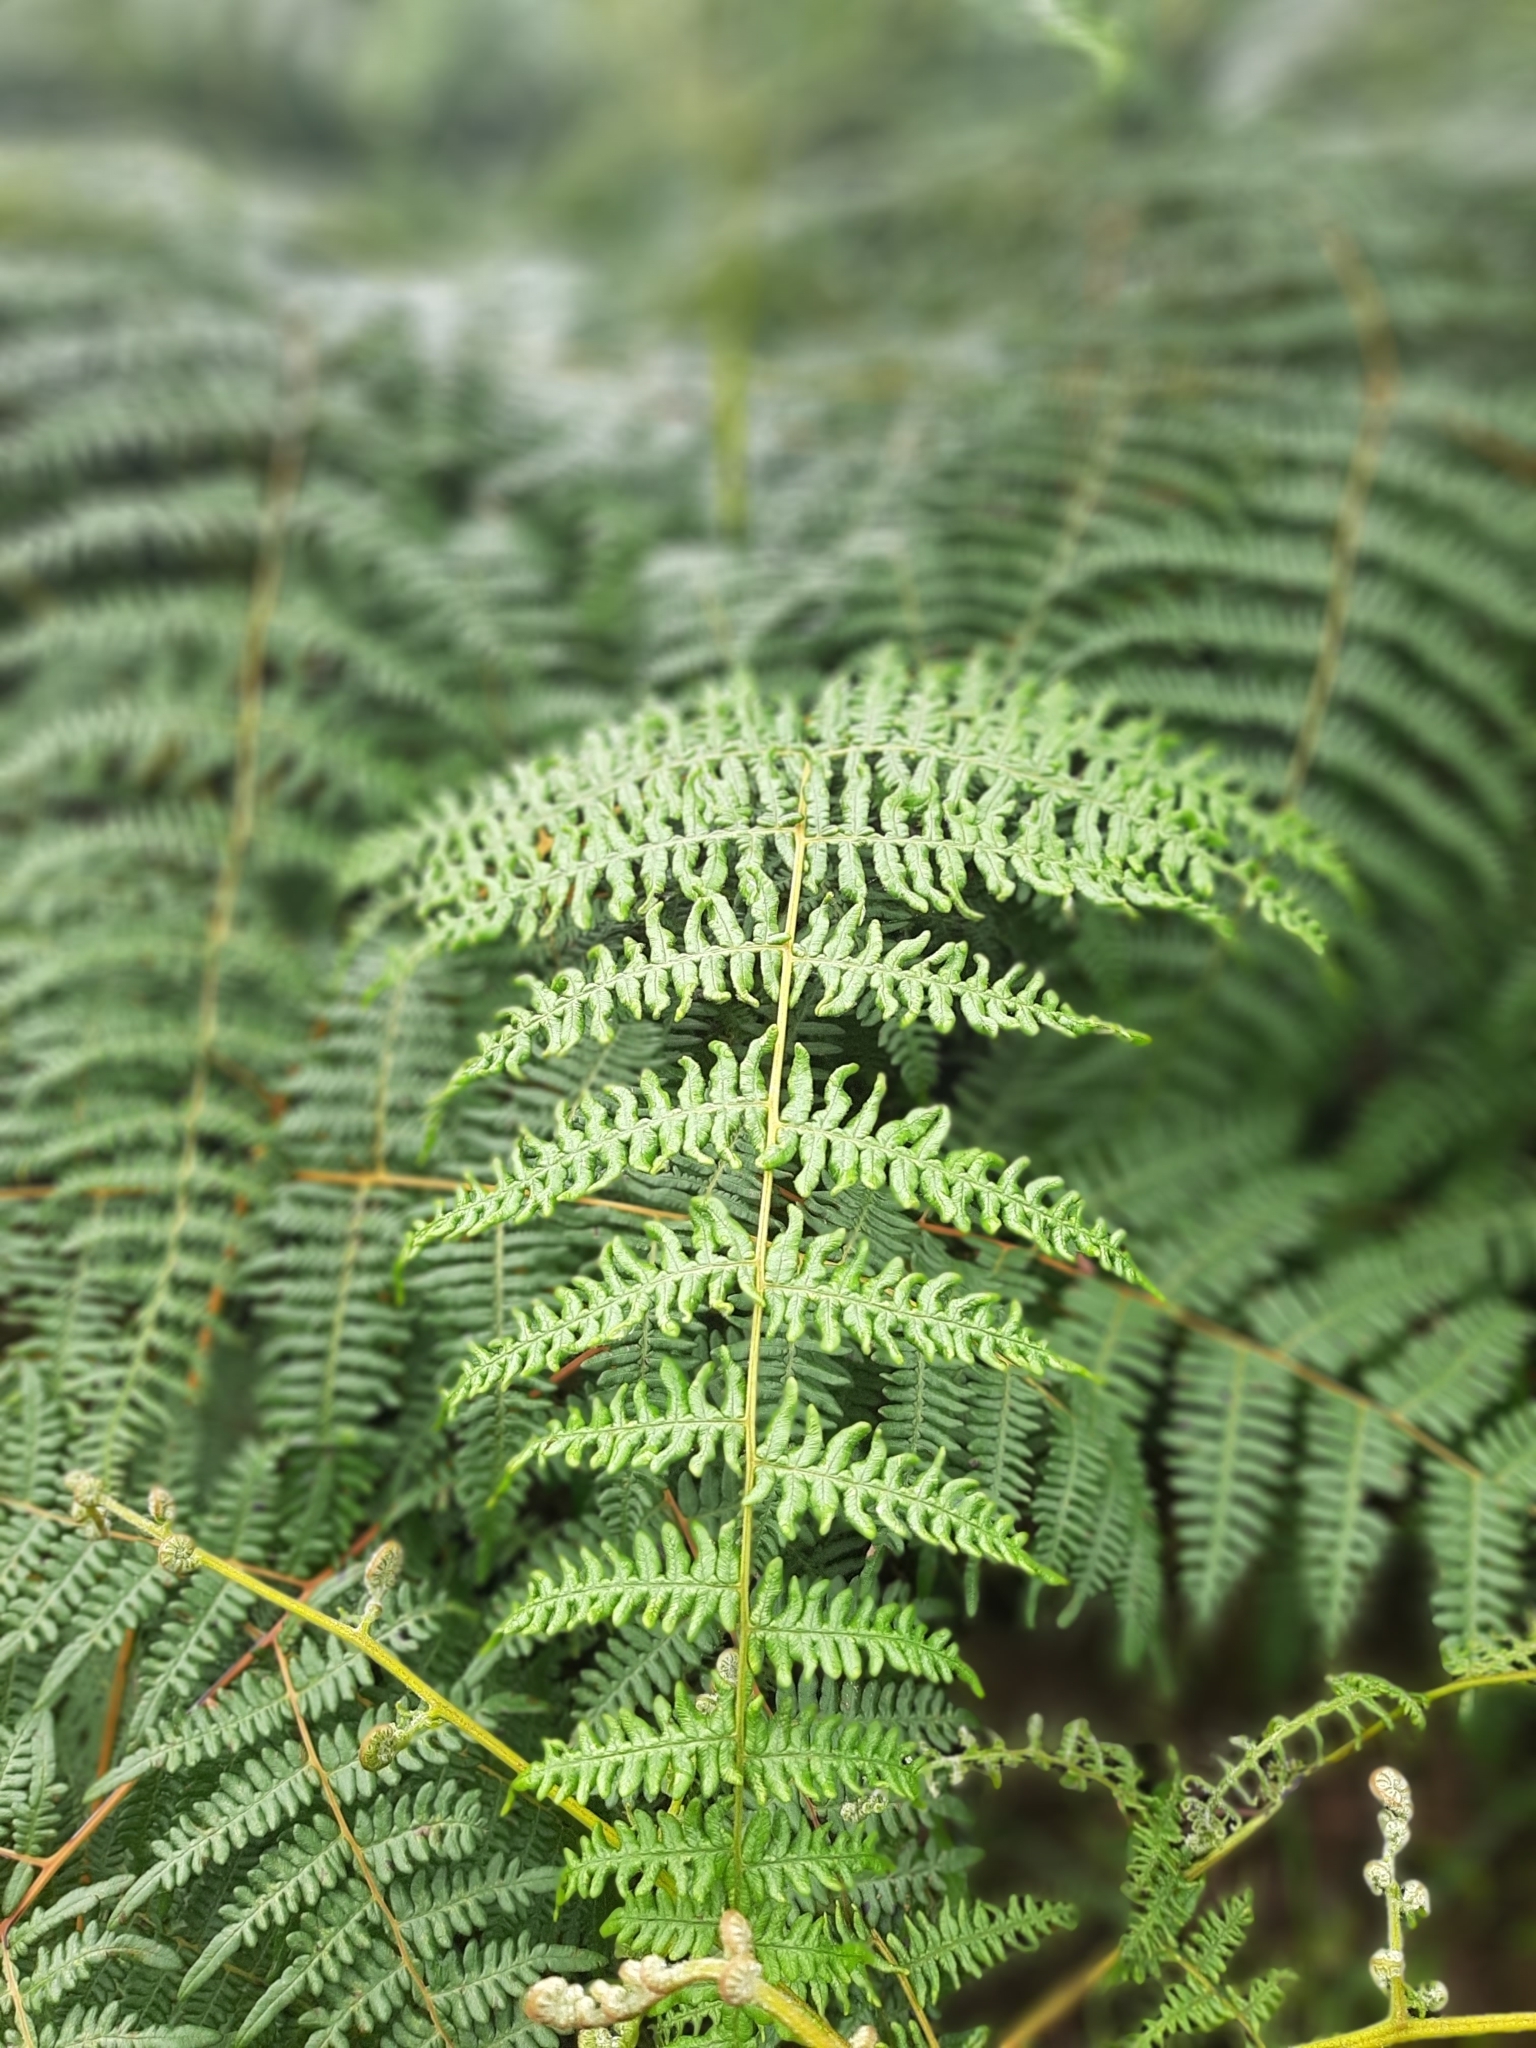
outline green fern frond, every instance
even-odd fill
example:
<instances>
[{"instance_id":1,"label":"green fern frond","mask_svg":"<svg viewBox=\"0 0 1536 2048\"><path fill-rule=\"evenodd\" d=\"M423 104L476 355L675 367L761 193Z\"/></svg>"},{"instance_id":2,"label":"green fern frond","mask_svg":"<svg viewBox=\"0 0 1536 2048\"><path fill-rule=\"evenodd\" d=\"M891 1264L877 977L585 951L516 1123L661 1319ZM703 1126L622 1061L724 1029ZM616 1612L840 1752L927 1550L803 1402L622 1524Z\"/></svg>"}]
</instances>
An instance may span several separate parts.
<instances>
[{"instance_id":1,"label":"green fern frond","mask_svg":"<svg viewBox=\"0 0 1536 2048\"><path fill-rule=\"evenodd\" d=\"M885 1936L895 1962L925 2008L937 2004L947 1987L955 1988L1015 1953L1032 1951L1050 1934L1077 1924L1073 1907L1017 1897L998 1907L977 1899L943 1906L936 1918L907 1916L900 1931Z\"/></svg>"},{"instance_id":2,"label":"green fern frond","mask_svg":"<svg viewBox=\"0 0 1536 2048\"><path fill-rule=\"evenodd\" d=\"M607 1716L601 1726L582 1725L569 1743L548 1743L544 1758L520 1778L518 1786L544 1796L573 1796L585 1804L595 1795L610 1805L638 1798L680 1800L695 1792L707 1800L736 1780L728 1702L715 1690L693 1695L680 1683L671 1701L655 1699L648 1717L629 1709ZM759 1702L750 1710L743 1783L760 1804L799 1798L826 1803L846 1792L862 1795L878 1787L910 1800L919 1794L921 1773L906 1757L910 1740L901 1726L851 1726L841 1713L819 1714L813 1699L799 1709L781 1696L771 1716Z\"/></svg>"},{"instance_id":3,"label":"green fern frond","mask_svg":"<svg viewBox=\"0 0 1536 2048\"><path fill-rule=\"evenodd\" d=\"M645 1232L648 1257L618 1239L604 1248L597 1276L579 1278L555 1290L557 1306L514 1311L515 1334L494 1347L477 1347L450 1399L450 1410L511 1381L554 1371L578 1354L605 1348L644 1324L672 1337L705 1312L728 1316L756 1294L756 1254L752 1238L717 1197L691 1202L691 1245L665 1223L649 1222ZM797 1342L809 1332L824 1351L837 1352L849 1339L867 1354L878 1348L899 1363L904 1342L931 1356L1037 1372L1072 1370L1024 1327L1017 1302L998 1307L993 1294L954 1295L959 1276L945 1273L932 1280L903 1269L899 1259L869 1273L866 1246L846 1248L843 1230L806 1235L801 1211L794 1208L771 1248L767 1264L767 1334Z\"/></svg>"},{"instance_id":4,"label":"green fern frond","mask_svg":"<svg viewBox=\"0 0 1536 2048\"><path fill-rule=\"evenodd\" d=\"M587 1835L569 1857L564 1884L570 1894L591 1898L612 1886L622 1901L645 1898L674 1887L676 1899L719 1913L732 1861L730 1804L691 1802L678 1810L650 1814L641 1809L616 1826L618 1846L595 1834ZM754 1813L747 1822L744 1863L750 1871L750 1899L785 1907L805 1900L821 1907L856 1879L884 1868L885 1858L864 1832L818 1833L793 1806L779 1805Z\"/></svg>"},{"instance_id":5,"label":"green fern frond","mask_svg":"<svg viewBox=\"0 0 1536 2048\"><path fill-rule=\"evenodd\" d=\"M740 899L761 926L765 961L781 923L781 894L769 868L803 799L810 830L805 885L814 902L830 884L860 904L876 884L914 912L968 912L968 885L1004 899L1021 890L1218 917L1218 885L1228 881L1282 925L1316 939L1316 926L1270 871L1273 857L1307 858L1309 838L1286 819L1266 823L1237 797L1231 778L1208 761L1176 760L1166 739L1146 724L1111 724L1068 692L1020 685L1005 699L986 660L912 679L899 655L872 658L856 682L832 684L800 730L787 707L773 711L743 683L705 698L690 718L656 709L616 736L590 739L568 762L520 769L473 803L444 808L423 832L412 895L440 945L483 940L511 927L521 939L594 924L600 896L608 919L626 923L669 883L687 901L713 894L734 867Z\"/></svg>"},{"instance_id":6,"label":"green fern frond","mask_svg":"<svg viewBox=\"0 0 1536 2048\"><path fill-rule=\"evenodd\" d=\"M567 1552L559 1558L558 1574L534 1572L525 1593L502 1623L502 1633L509 1637L544 1635L600 1623L619 1625L637 1617L646 1628L681 1629L690 1639L716 1620L725 1629L734 1629L739 1567L731 1535L724 1531L718 1541L701 1525L695 1528L696 1557L671 1522L660 1524L660 1545L646 1530L637 1531L632 1558L606 1543L600 1553L584 1549L574 1561Z\"/></svg>"},{"instance_id":7,"label":"green fern frond","mask_svg":"<svg viewBox=\"0 0 1536 2048\"><path fill-rule=\"evenodd\" d=\"M1025 1178L1029 1160L1004 1161L980 1149L945 1150L950 1114L940 1106L879 1124L887 1080L878 1074L864 1102L856 1105L845 1084L858 1069L846 1065L829 1074L819 1107L811 1060L803 1043L794 1048L773 1148L764 1152L767 1083L762 1070L773 1044L770 1036L756 1039L740 1060L722 1043L708 1075L686 1055L680 1062L683 1081L673 1097L652 1071L640 1075L639 1092L610 1087L611 1105L585 1095L569 1111L559 1106L552 1140L524 1136L497 1167L494 1187L466 1189L442 1216L415 1228L407 1242L406 1257L424 1245L549 1213L557 1202L587 1197L625 1173L660 1174L677 1158L794 1173L796 1192L887 1187L901 1207L931 1209L945 1222L963 1230L1007 1231L1062 1259L1089 1258L1127 1281L1142 1278L1123 1250L1123 1233L1083 1219L1081 1197L1060 1190L1059 1176Z\"/></svg>"},{"instance_id":8,"label":"green fern frond","mask_svg":"<svg viewBox=\"0 0 1536 2048\"><path fill-rule=\"evenodd\" d=\"M852 1581L820 1579L808 1585L786 1571L782 1558L769 1559L754 1590L752 1640L755 1656L772 1669L776 1685L787 1686L793 1670L839 1679L877 1678L886 1667L940 1685L959 1679L980 1694L980 1682L959 1654L947 1629L929 1629L903 1601L881 1602L873 1577Z\"/></svg>"}]
</instances>

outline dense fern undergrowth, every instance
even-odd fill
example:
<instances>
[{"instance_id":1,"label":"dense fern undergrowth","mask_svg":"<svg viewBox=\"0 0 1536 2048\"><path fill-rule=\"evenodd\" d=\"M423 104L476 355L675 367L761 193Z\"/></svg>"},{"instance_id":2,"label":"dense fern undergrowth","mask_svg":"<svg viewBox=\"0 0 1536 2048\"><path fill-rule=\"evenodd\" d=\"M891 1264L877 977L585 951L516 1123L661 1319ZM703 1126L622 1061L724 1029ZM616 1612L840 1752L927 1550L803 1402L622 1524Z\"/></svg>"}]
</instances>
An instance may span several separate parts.
<instances>
[{"instance_id":1,"label":"dense fern undergrowth","mask_svg":"<svg viewBox=\"0 0 1536 2048\"><path fill-rule=\"evenodd\" d=\"M1340 1744L1425 1717L1428 1694L1357 1674L1221 1760L1148 1758L1072 1724L997 1737L963 1647L979 1604L1014 1617L1034 1659L1083 1615L1111 1615L1121 1657L1153 1675L1263 1581L1315 1656L1339 1661L1397 1553L1414 1556L1455 1690L1530 1674L1533 1190L1531 394L1518 360L1528 311L1494 224L1460 235L1425 211L1237 202L1176 167L1114 235L1081 320L1035 321L1001 366L900 400L877 437L827 407L759 450L746 539L711 535L684 458L592 446L508 395L476 353L432 361L388 321L348 330L144 265L15 263L0 274L0 670L4 671L3 1542L0 1727L6 2040L22 2044L534 2040L800 2037L933 2045L951 1991L1071 1927L1080 1900L980 1895L971 1836L991 1776L1036 1768L1119 1809L1129 1849L1103 1980L1127 2039L1285 2029L1285 1972L1242 1968L1251 1900L1207 1879Z\"/></svg>"}]
</instances>

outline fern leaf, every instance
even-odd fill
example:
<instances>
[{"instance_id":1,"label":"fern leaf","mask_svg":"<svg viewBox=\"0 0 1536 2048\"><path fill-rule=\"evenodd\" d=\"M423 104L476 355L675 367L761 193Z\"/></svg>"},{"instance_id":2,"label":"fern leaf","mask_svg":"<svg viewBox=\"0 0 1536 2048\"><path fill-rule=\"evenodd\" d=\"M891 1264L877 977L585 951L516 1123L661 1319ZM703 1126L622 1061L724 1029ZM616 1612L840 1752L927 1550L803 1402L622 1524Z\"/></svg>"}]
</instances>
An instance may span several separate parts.
<instances>
[{"instance_id":1,"label":"fern leaf","mask_svg":"<svg viewBox=\"0 0 1536 2048\"><path fill-rule=\"evenodd\" d=\"M856 902L876 883L917 913L965 910L968 885L1004 899L1020 889L1216 917L1218 883L1227 878L1249 892L1265 915L1311 938L1316 928L1268 867L1272 852L1305 857L1308 838L1288 822L1264 823L1237 799L1230 779L1206 760L1175 760L1167 741L1147 724L1109 725L1102 712L1064 690L1022 685L1004 697L986 659L912 678L898 655L874 656L856 682L832 683L800 729L787 705L771 708L744 682L709 695L689 714L650 709L621 732L592 737L566 761L520 768L468 801L444 804L422 832L412 890L439 944L484 940L510 926L522 938L593 924L599 900L618 923L670 883L688 901L717 892L731 869L769 932L777 928L773 849L804 792L815 830L805 880L813 901L831 881Z\"/></svg>"},{"instance_id":2,"label":"fern leaf","mask_svg":"<svg viewBox=\"0 0 1536 2048\"><path fill-rule=\"evenodd\" d=\"M874 1542L883 1532L1016 1567L1057 1584L1060 1578L1032 1555L1008 1510L995 1504L969 1474L946 1478L942 1451L926 1467L912 1453L890 1451L867 1424L850 1425L827 1438L815 1408L805 1410L804 1432L798 1442L790 1442L796 1401L792 1383L787 1399L762 1441L753 1501L774 1501L777 1526L790 1541L808 1516L824 1535L838 1516Z\"/></svg>"},{"instance_id":3,"label":"fern leaf","mask_svg":"<svg viewBox=\"0 0 1536 2048\"><path fill-rule=\"evenodd\" d=\"M662 1523L660 1544L644 1529L636 1533L633 1557L606 1542L600 1553L583 1549L577 1561L562 1555L557 1575L542 1570L531 1575L527 1590L502 1623L501 1635L511 1638L567 1632L578 1627L603 1623L623 1624L637 1617L647 1628L680 1629L690 1640L711 1624L734 1629L739 1569L732 1535L724 1531L717 1540L701 1525L695 1526L696 1558L671 1523Z\"/></svg>"},{"instance_id":4,"label":"fern leaf","mask_svg":"<svg viewBox=\"0 0 1536 2048\"><path fill-rule=\"evenodd\" d=\"M1181 1581L1198 1621L1210 1622L1257 1551L1278 1497L1296 1388L1294 1379L1253 1351L1198 1336L1186 1345L1176 1369L1174 1404L1168 1439L1181 1544Z\"/></svg>"},{"instance_id":5,"label":"fern leaf","mask_svg":"<svg viewBox=\"0 0 1536 2048\"><path fill-rule=\"evenodd\" d=\"M794 1185L801 1196L853 1187L888 1188L902 1208L931 1210L958 1229L1005 1230L1062 1259L1091 1258L1122 1279L1141 1280L1123 1247L1123 1232L1085 1220L1080 1196L1062 1190L1059 1176L1028 1176L1028 1159L1006 1162L985 1150L945 1151L950 1112L937 1106L879 1124L886 1080L878 1075L863 1104L856 1106L846 1084L858 1069L848 1064L831 1073L819 1105L811 1062L803 1043L793 1054L773 1153L764 1152L766 1085L762 1070L772 1036L757 1038L741 1058L719 1043L708 1075L689 1057L680 1062L682 1081L673 1093L648 1069L636 1089L609 1087L608 1102L590 1094L557 1109L553 1138L522 1137L497 1166L494 1186L466 1188L451 1207L413 1229L404 1248L407 1258L426 1245L549 1214L557 1202L584 1198L628 1172L658 1174L678 1158L794 1173Z\"/></svg>"},{"instance_id":6,"label":"fern leaf","mask_svg":"<svg viewBox=\"0 0 1536 2048\"><path fill-rule=\"evenodd\" d=\"M1431 1607L1438 1627L1454 1639L1495 1637L1516 1619L1525 1585L1524 1562L1529 1536L1529 1505L1536 1496L1536 1413L1524 1408L1485 1429L1471 1447L1476 1476L1437 1462L1426 1474L1425 1527L1435 1557L1437 1582Z\"/></svg>"},{"instance_id":7,"label":"fern leaf","mask_svg":"<svg viewBox=\"0 0 1536 2048\"><path fill-rule=\"evenodd\" d=\"M866 1246L846 1250L842 1230L805 1237L801 1211L793 1208L768 1257L767 1334L799 1341L810 1330L824 1350L836 1353L849 1338L866 1353L878 1346L897 1363L905 1341L929 1356L1039 1372L1071 1370L1026 1328L1017 1301L999 1305L994 1294L955 1295L959 1277L951 1272L930 1281L893 1261L870 1273ZM512 1315L516 1334L474 1352L450 1400L450 1410L511 1380L547 1372L582 1352L607 1347L646 1323L675 1338L687 1322L706 1310L727 1314L756 1290L755 1250L751 1238L717 1197L694 1201L692 1248L665 1223L646 1225L649 1254L645 1259L618 1240L605 1247L597 1275L580 1277L556 1289L554 1308L539 1302Z\"/></svg>"},{"instance_id":8,"label":"fern leaf","mask_svg":"<svg viewBox=\"0 0 1536 2048\"><path fill-rule=\"evenodd\" d=\"M623 1902L652 1896L665 1876L671 1878L677 1899L718 1913L725 1903L725 1882L732 1858L732 1807L729 1801L706 1806L693 1801L679 1810L650 1814L641 1809L616 1826L617 1847L593 1832L568 1854L565 1890L581 1897L596 1897L611 1883ZM751 1899L786 1906L802 1900L821 1905L856 1879L884 1868L885 1856L861 1833L815 1834L804 1816L791 1806L780 1805L751 1814L747 1822L742 1863Z\"/></svg>"},{"instance_id":9,"label":"fern leaf","mask_svg":"<svg viewBox=\"0 0 1536 2048\"><path fill-rule=\"evenodd\" d=\"M518 1786L546 1797L573 1796L585 1803L595 1795L611 1805L637 1798L682 1800L694 1791L707 1800L736 1779L728 1701L714 1690L694 1696L680 1683L671 1701L654 1700L649 1718L627 1708L578 1729L572 1741L548 1743L544 1759L525 1772ZM852 1727L841 1713L820 1714L812 1697L800 1707L782 1702L770 1716L759 1701L750 1712L743 1783L759 1803L803 1798L827 1802L845 1791L862 1794L878 1786L910 1800L919 1792L919 1772L903 1759L910 1742L898 1726Z\"/></svg>"},{"instance_id":10,"label":"fern leaf","mask_svg":"<svg viewBox=\"0 0 1536 2048\"><path fill-rule=\"evenodd\" d=\"M557 1424L524 1448L509 1464L507 1477L529 1463L559 1461L573 1467L618 1471L634 1463L658 1472L685 1461L696 1478L719 1452L729 1469L738 1470L743 1429L743 1389L740 1369L727 1353L707 1362L690 1381L678 1361L663 1356L656 1369L665 1404L658 1405L645 1381L621 1385L610 1405L597 1396L588 1415L573 1403L560 1417ZM709 1397L710 1382L719 1374L725 1406L716 1406Z\"/></svg>"},{"instance_id":11,"label":"fern leaf","mask_svg":"<svg viewBox=\"0 0 1536 2048\"><path fill-rule=\"evenodd\" d=\"M980 1682L958 1654L947 1629L928 1629L907 1604L897 1601L881 1602L874 1580L819 1580L807 1585L794 1575L786 1576L782 1558L772 1558L765 1567L754 1590L751 1641L755 1658L771 1666L777 1686L789 1685L794 1669L837 1679L879 1675L886 1666L941 1685L960 1678L979 1695Z\"/></svg>"},{"instance_id":12,"label":"fern leaf","mask_svg":"<svg viewBox=\"0 0 1536 2048\"><path fill-rule=\"evenodd\" d=\"M1372 1408L1314 1395L1307 1403L1306 1448L1302 1471L1301 1525L1303 1566L1309 1601L1326 1645L1331 1649L1341 1640L1358 1607L1365 1585L1381 1556L1392 1530L1386 1517L1371 1501L1402 1496L1408 1476L1402 1441Z\"/></svg>"},{"instance_id":13,"label":"fern leaf","mask_svg":"<svg viewBox=\"0 0 1536 2048\"><path fill-rule=\"evenodd\" d=\"M1049 1935L1077 1924L1073 1907L1016 1896L1000 1907L978 1900L943 1903L936 1919L925 1915L907 1916L899 1933L894 1929L885 1937L895 1962L924 2006L934 2007L948 1989L957 1988L1013 1954L1032 1951Z\"/></svg>"}]
</instances>

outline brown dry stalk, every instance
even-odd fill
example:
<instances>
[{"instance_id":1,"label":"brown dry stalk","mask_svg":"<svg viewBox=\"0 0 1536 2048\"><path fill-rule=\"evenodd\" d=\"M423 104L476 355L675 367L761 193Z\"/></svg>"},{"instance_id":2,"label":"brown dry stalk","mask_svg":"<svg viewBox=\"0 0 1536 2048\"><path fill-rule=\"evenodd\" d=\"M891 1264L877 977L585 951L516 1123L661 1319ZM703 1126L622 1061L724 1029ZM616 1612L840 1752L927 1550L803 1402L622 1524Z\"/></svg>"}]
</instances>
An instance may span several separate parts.
<instances>
[{"instance_id":1,"label":"brown dry stalk","mask_svg":"<svg viewBox=\"0 0 1536 2048\"><path fill-rule=\"evenodd\" d=\"M434 2029L447 2048L455 2046L441 2020L431 1992L408 1947L401 1924L393 1912L346 1817L329 1776L320 1759L304 1716L282 1644L275 1637L271 1645L305 1754L341 1836L345 1840L376 1907L382 1917L405 1970L415 1988Z\"/></svg>"}]
</instances>

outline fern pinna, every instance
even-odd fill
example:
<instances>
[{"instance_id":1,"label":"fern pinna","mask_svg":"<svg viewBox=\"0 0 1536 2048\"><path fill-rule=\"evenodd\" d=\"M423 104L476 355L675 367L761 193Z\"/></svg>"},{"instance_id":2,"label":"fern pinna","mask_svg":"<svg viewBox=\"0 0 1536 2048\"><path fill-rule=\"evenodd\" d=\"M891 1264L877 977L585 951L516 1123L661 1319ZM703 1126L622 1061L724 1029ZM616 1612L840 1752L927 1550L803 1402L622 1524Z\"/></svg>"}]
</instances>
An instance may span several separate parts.
<instances>
[{"instance_id":1,"label":"fern pinna","mask_svg":"<svg viewBox=\"0 0 1536 2048\"><path fill-rule=\"evenodd\" d=\"M409 1253L554 1217L564 1204L608 1211L613 1237L549 1294L521 1301L472 1349L446 1410L466 1448L520 1391L527 1422L505 1479L572 1473L572 1509L500 1624L502 1654L537 1671L594 1651L584 1713L520 1778L522 1791L598 1804L604 1815L568 1853L561 1891L611 1905L600 1931L618 1952L680 1963L715 1956L723 1914L744 1915L762 1978L901 2041L914 2037L913 1988L1037 1939L1066 1914L1022 1899L997 1912L952 1897L953 1846L933 1771L969 1739L945 1686L973 1679L932 1613L933 1551L1049 1578L1016 1516L1030 1420L1080 1368L1025 1323L1017 1286L974 1285L965 1239L1000 1235L1061 1261L1137 1278L1123 1242L1050 1175L947 1141L948 1111L913 1098L903 1040L951 1031L1079 1034L1123 1030L1070 1008L1019 956L1082 900L1218 923L1244 904L1310 941L1318 934L1296 882L1321 854L1293 816L1259 814L1211 760L1180 755L1156 728L1004 674L989 660L913 673L888 654L831 683L807 711L738 679L684 712L656 708L562 759L520 766L437 809L413 850L406 887L436 949L513 938L525 968L521 999L455 1078L518 1097L543 1062L578 1080L537 1131L515 1131L494 1173L411 1233ZM1014 1387L1013 1463L953 1460L955 1407L995 1417L998 1385ZM699 2027L727 2003L726 1960L664 1981L684 1992L659 2025ZM666 1019L662 1058L608 1085L596 1078L603 1054ZM601 2022L589 1999L541 1987L528 2010L572 2028Z\"/></svg>"}]
</instances>

